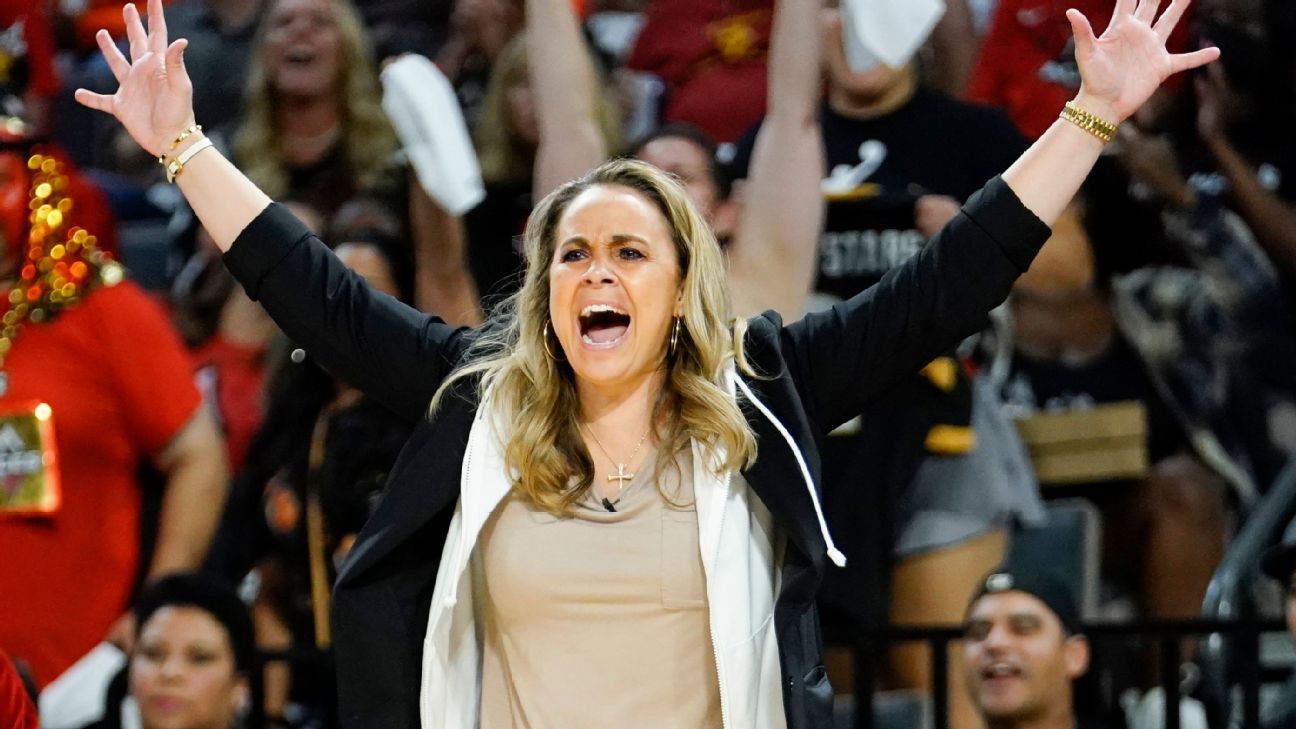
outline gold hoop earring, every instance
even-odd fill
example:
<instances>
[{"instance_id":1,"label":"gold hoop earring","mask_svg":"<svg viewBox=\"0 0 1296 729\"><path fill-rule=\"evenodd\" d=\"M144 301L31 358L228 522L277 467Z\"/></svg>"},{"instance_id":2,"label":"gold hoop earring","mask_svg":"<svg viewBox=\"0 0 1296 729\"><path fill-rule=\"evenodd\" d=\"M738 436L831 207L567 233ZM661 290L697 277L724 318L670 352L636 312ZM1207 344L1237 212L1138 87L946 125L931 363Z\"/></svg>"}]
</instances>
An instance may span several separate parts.
<instances>
[{"instance_id":1,"label":"gold hoop earring","mask_svg":"<svg viewBox=\"0 0 1296 729\"><path fill-rule=\"evenodd\" d=\"M542 341L544 350L549 357L555 361L561 361L552 351L550 345L550 322L546 321L542 334Z\"/></svg>"},{"instance_id":2,"label":"gold hoop earring","mask_svg":"<svg viewBox=\"0 0 1296 729\"><path fill-rule=\"evenodd\" d=\"M673 327L668 349L668 357L674 357L676 352L677 351L681 327L681 317L675 317L674 320Z\"/></svg>"}]
</instances>

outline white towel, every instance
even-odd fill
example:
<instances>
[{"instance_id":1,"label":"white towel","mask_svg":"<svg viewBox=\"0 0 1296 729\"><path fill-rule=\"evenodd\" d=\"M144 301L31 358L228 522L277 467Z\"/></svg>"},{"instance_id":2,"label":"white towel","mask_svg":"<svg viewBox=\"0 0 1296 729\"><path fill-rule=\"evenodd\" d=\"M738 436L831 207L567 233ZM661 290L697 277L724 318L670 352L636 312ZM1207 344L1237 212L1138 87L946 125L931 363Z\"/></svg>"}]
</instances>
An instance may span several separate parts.
<instances>
[{"instance_id":1,"label":"white towel","mask_svg":"<svg viewBox=\"0 0 1296 729\"><path fill-rule=\"evenodd\" d=\"M480 202L485 194L475 152L455 94L447 79L431 61L421 55L407 54L388 64L381 73L383 92L383 107L402 144L403 151L414 169L419 182L430 197L452 215L462 215Z\"/></svg>"},{"instance_id":2,"label":"white towel","mask_svg":"<svg viewBox=\"0 0 1296 729\"><path fill-rule=\"evenodd\" d=\"M900 68L906 64L926 39L946 10L943 0L842 0L841 5L843 39L847 61L855 72L866 72L880 63L893 68Z\"/></svg>"}]
</instances>

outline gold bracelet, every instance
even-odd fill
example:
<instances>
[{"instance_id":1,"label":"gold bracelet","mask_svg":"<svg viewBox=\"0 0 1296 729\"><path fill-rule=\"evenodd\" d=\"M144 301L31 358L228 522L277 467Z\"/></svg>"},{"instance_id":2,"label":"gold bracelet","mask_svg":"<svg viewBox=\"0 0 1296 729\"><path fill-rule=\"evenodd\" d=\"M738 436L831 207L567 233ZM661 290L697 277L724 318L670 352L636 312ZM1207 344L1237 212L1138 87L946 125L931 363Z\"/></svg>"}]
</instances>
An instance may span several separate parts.
<instances>
[{"instance_id":1,"label":"gold bracelet","mask_svg":"<svg viewBox=\"0 0 1296 729\"><path fill-rule=\"evenodd\" d=\"M175 179L183 170L186 164L195 156L199 153L214 146L210 138L204 137L183 151L175 158L170 161L166 164L166 175L168 183L173 183Z\"/></svg>"},{"instance_id":2,"label":"gold bracelet","mask_svg":"<svg viewBox=\"0 0 1296 729\"><path fill-rule=\"evenodd\" d=\"M202 125L194 124L184 130L176 137L172 140L167 151L174 151L180 143L192 135L203 131ZM166 152L159 155L158 160L159 164L167 166Z\"/></svg>"},{"instance_id":3,"label":"gold bracelet","mask_svg":"<svg viewBox=\"0 0 1296 729\"><path fill-rule=\"evenodd\" d=\"M1059 117L1070 122L1093 135L1105 144L1110 143L1116 134L1117 126L1083 109L1072 101L1067 101Z\"/></svg>"}]
</instances>

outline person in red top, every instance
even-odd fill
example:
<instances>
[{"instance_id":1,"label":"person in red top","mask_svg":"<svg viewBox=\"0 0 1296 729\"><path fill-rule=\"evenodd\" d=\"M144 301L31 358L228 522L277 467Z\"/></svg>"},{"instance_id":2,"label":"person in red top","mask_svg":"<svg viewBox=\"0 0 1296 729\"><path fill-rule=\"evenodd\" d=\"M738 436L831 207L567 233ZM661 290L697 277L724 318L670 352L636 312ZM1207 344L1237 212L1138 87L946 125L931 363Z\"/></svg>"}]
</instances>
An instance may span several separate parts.
<instances>
[{"instance_id":1,"label":"person in red top","mask_svg":"<svg viewBox=\"0 0 1296 729\"><path fill-rule=\"evenodd\" d=\"M40 729L37 711L17 671L4 652L0 650L0 729Z\"/></svg>"},{"instance_id":2,"label":"person in red top","mask_svg":"<svg viewBox=\"0 0 1296 729\"><path fill-rule=\"evenodd\" d=\"M1076 63L1070 23L1064 14L1071 8L1079 10L1097 27L1109 22L1115 0L999 0L989 31L984 39L966 91L968 100L994 105L1004 109L1027 137L1035 140L1050 126L1064 106L1078 91L1080 78ZM1192 18L1187 18L1176 27L1166 47L1175 53L1185 48Z\"/></svg>"},{"instance_id":3,"label":"person in red top","mask_svg":"<svg viewBox=\"0 0 1296 729\"><path fill-rule=\"evenodd\" d=\"M659 0L648 5L645 25L626 64L629 68L658 75L666 84L663 121L687 123L700 128L718 142L733 142L765 116L768 77L767 68L772 22L773 0Z\"/></svg>"},{"instance_id":4,"label":"person in red top","mask_svg":"<svg viewBox=\"0 0 1296 729\"><path fill-rule=\"evenodd\" d=\"M39 131L47 131L49 110L54 97L60 89L60 81L55 68L55 46L51 24L51 9L48 3L37 0L0 0L0 93L22 99L28 122Z\"/></svg>"},{"instance_id":5,"label":"person in red top","mask_svg":"<svg viewBox=\"0 0 1296 729\"><path fill-rule=\"evenodd\" d=\"M141 561L141 511L136 469L148 458L166 478L159 529L148 576L197 567L204 557L224 501L228 478L223 449L212 415L203 408L183 349L161 309L123 275L123 269L97 249L95 237L74 224L76 205L60 160L41 152L17 154L0 154L0 238L29 242L26 247L9 243L2 249L26 255L27 265L0 265L0 285L7 308L0 322L0 555L0 581L5 595L0 614L0 647L31 665L38 686L48 683L107 636L128 644L132 623L125 616Z\"/></svg>"}]
</instances>

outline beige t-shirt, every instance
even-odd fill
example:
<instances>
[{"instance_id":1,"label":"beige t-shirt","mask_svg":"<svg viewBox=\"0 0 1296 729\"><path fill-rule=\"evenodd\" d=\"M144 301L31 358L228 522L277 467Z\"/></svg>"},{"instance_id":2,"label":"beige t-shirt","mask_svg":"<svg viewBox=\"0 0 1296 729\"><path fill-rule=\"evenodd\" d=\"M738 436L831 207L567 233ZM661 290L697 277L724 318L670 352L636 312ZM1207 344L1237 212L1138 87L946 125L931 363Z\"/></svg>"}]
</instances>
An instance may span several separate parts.
<instances>
[{"instance_id":1,"label":"beige t-shirt","mask_svg":"<svg viewBox=\"0 0 1296 729\"><path fill-rule=\"evenodd\" d=\"M652 480L653 453L622 492L615 512L608 512L590 495L568 517L558 518L535 508L523 497L509 496L484 526L473 560L477 618L482 648L481 729L552 729L657 727L718 729L722 726L717 671L711 642L704 575L699 546L690 454L685 449L676 466L661 473L662 490ZM671 506L660 493L670 494Z\"/></svg>"}]
</instances>

